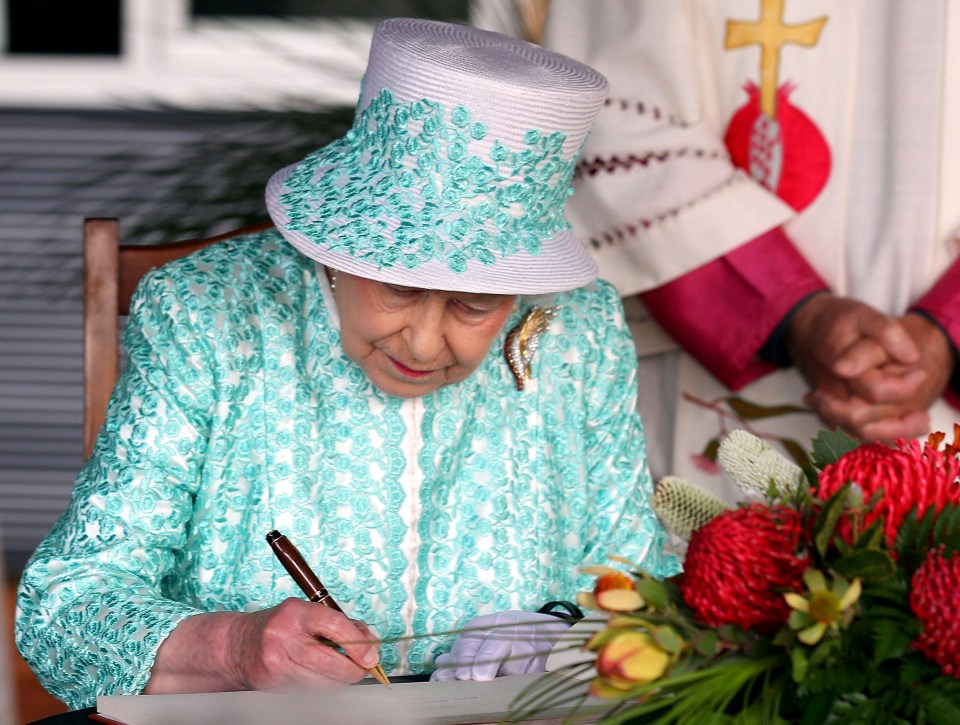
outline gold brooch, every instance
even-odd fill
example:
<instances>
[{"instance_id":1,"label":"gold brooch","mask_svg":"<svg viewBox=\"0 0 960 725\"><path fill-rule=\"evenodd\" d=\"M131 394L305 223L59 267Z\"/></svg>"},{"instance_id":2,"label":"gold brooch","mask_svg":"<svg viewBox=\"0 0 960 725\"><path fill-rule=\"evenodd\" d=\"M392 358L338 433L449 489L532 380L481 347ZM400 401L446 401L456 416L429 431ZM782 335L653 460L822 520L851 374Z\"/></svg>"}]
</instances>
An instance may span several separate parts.
<instances>
[{"instance_id":1,"label":"gold brooch","mask_svg":"<svg viewBox=\"0 0 960 725\"><path fill-rule=\"evenodd\" d=\"M517 390L523 390L526 382L530 375L530 364L539 345L540 336L548 329L550 319L556 314L556 308L533 307L511 331L506 336L504 347L505 356L509 367L516 380Z\"/></svg>"}]
</instances>

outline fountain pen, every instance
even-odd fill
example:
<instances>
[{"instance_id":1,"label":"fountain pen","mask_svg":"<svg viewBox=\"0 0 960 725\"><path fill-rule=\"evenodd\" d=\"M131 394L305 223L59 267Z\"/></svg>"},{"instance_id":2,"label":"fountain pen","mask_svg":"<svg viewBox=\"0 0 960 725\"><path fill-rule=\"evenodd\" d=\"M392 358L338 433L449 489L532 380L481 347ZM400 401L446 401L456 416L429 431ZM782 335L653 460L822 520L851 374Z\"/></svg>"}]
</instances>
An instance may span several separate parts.
<instances>
[{"instance_id":1,"label":"fountain pen","mask_svg":"<svg viewBox=\"0 0 960 725\"><path fill-rule=\"evenodd\" d=\"M310 601L323 604L339 612L343 611L306 562L295 546L287 537L276 530L272 530L266 536L267 541L282 564ZM378 663L368 671L377 681L389 688L391 683L381 665Z\"/></svg>"}]
</instances>

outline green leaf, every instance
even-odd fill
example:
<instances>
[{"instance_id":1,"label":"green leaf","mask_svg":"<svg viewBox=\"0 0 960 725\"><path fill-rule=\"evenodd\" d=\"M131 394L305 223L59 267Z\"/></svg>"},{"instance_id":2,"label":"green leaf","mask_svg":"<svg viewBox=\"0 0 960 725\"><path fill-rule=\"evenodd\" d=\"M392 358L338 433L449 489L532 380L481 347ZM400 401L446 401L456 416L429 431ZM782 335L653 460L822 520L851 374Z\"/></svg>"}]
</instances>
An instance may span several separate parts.
<instances>
[{"instance_id":1,"label":"green leaf","mask_svg":"<svg viewBox=\"0 0 960 725\"><path fill-rule=\"evenodd\" d=\"M788 626L791 630L796 631L811 626L815 621L809 613L796 610L791 610L787 622Z\"/></svg>"},{"instance_id":2,"label":"green leaf","mask_svg":"<svg viewBox=\"0 0 960 725\"><path fill-rule=\"evenodd\" d=\"M787 438L780 438L779 440L792 459L803 469L809 469L812 465L812 461L806 450L798 443L795 440Z\"/></svg>"},{"instance_id":3,"label":"green leaf","mask_svg":"<svg viewBox=\"0 0 960 725\"><path fill-rule=\"evenodd\" d=\"M912 572L919 566L920 560L917 552L921 547L920 541L923 537L921 531L921 526L916 514L916 509L912 509L904 517L897 532L894 548L901 564L907 571Z\"/></svg>"},{"instance_id":4,"label":"green leaf","mask_svg":"<svg viewBox=\"0 0 960 725\"><path fill-rule=\"evenodd\" d=\"M800 684L804 682L808 674L809 661L805 650L799 646L790 651L791 667L791 674L794 682Z\"/></svg>"},{"instance_id":5,"label":"green leaf","mask_svg":"<svg viewBox=\"0 0 960 725\"><path fill-rule=\"evenodd\" d=\"M901 571L897 576L884 580L865 583L861 601L868 604L873 608L879 604L886 605L905 612L909 611L909 584L906 576Z\"/></svg>"},{"instance_id":6,"label":"green leaf","mask_svg":"<svg viewBox=\"0 0 960 725\"><path fill-rule=\"evenodd\" d=\"M820 430L813 442L813 461L816 466L821 469L828 465L837 461L845 454L857 448L860 444L858 440L850 436L839 428L830 431Z\"/></svg>"},{"instance_id":7,"label":"green leaf","mask_svg":"<svg viewBox=\"0 0 960 725\"><path fill-rule=\"evenodd\" d=\"M644 578L636 580L635 588L646 601L657 609L661 610L666 608L670 603L670 596L667 587L662 583L652 579Z\"/></svg>"},{"instance_id":8,"label":"green leaf","mask_svg":"<svg viewBox=\"0 0 960 725\"><path fill-rule=\"evenodd\" d=\"M869 549L857 551L834 562L833 567L836 572L847 578L860 578L866 580L886 579L894 575L896 571L896 565L889 553L879 550Z\"/></svg>"},{"instance_id":9,"label":"green leaf","mask_svg":"<svg viewBox=\"0 0 960 725\"><path fill-rule=\"evenodd\" d=\"M738 626L730 624L724 624L717 628L717 632L722 641L723 640L737 644L743 644L747 638L745 632Z\"/></svg>"},{"instance_id":10,"label":"green leaf","mask_svg":"<svg viewBox=\"0 0 960 725\"><path fill-rule=\"evenodd\" d=\"M719 438L715 437L708 441L701 454L703 458L716 463L718 456L719 445L720 443Z\"/></svg>"},{"instance_id":11,"label":"green leaf","mask_svg":"<svg viewBox=\"0 0 960 725\"><path fill-rule=\"evenodd\" d=\"M814 525L814 544L817 552L821 558L825 556L830 544L836 526L845 509L847 496L851 483L846 483L826 501L816 518Z\"/></svg>"},{"instance_id":12,"label":"green leaf","mask_svg":"<svg viewBox=\"0 0 960 725\"><path fill-rule=\"evenodd\" d=\"M709 658L715 656L719 650L719 636L715 630L704 630L697 633L694 637L692 641L695 651L704 656Z\"/></svg>"},{"instance_id":13,"label":"green leaf","mask_svg":"<svg viewBox=\"0 0 960 725\"><path fill-rule=\"evenodd\" d=\"M936 517L930 546L935 547L944 546L944 555L948 557L960 549L960 506L953 504L946 504Z\"/></svg>"},{"instance_id":14,"label":"green leaf","mask_svg":"<svg viewBox=\"0 0 960 725\"><path fill-rule=\"evenodd\" d=\"M897 533L895 548L902 567L908 572L912 573L921 565L931 547L943 544L954 551L960 542L960 516L955 505L945 506L939 516L932 506L927 509L921 517L917 517L917 508L913 509L905 516Z\"/></svg>"},{"instance_id":15,"label":"green leaf","mask_svg":"<svg viewBox=\"0 0 960 725\"><path fill-rule=\"evenodd\" d=\"M673 627L667 626L660 626L655 628L650 632L656 644L666 651L672 654L678 654L682 649L684 642Z\"/></svg>"},{"instance_id":16,"label":"green leaf","mask_svg":"<svg viewBox=\"0 0 960 725\"><path fill-rule=\"evenodd\" d=\"M854 544L854 548L858 550L867 549L880 549L883 545L883 522L882 518L878 518L864 531Z\"/></svg>"},{"instance_id":17,"label":"green leaf","mask_svg":"<svg viewBox=\"0 0 960 725\"><path fill-rule=\"evenodd\" d=\"M960 683L955 679L944 677L939 677L917 688L916 697L924 706L929 722L933 725L954 725L960 722Z\"/></svg>"},{"instance_id":18,"label":"green leaf","mask_svg":"<svg viewBox=\"0 0 960 725\"><path fill-rule=\"evenodd\" d=\"M871 623L871 635L874 641L874 650L873 661L874 665L878 665L887 660L898 659L910 651L913 639L900 623L892 620L877 620Z\"/></svg>"},{"instance_id":19,"label":"green leaf","mask_svg":"<svg viewBox=\"0 0 960 725\"><path fill-rule=\"evenodd\" d=\"M913 688L921 683L931 681L936 678L939 671L937 666L921 657L917 656L910 656L905 658L900 662L899 677L899 684L905 688Z\"/></svg>"},{"instance_id":20,"label":"green leaf","mask_svg":"<svg viewBox=\"0 0 960 725\"><path fill-rule=\"evenodd\" d=\"M767 406L754 403L738 396L729 396L724 400L734 412L742 419L746 421L756 420L790 414L803 413L809 413L810 409L792 404L779 404Z\"/></svg>"},{"instance_id":21,"label":"green leaf","mask_svg":"<svg viewBox=\"0 0 960 725\"><path fill-rule=\"evenodd\" d=\"M884 499L885 495L884 487L879 487L872 495L866 503L864 510L869 511L875 508ZM862 497L862 490L859 495Z\"/></svg>"},{"instance_id":22,"label":"green leaf","mask_svg":"<svg viewBox=\"0 0 960 725\"><path fill-rule=\"evenodd\" d=\"M830 713L835 698L833 694L822 694L808 699L804 707L803 714L800 720L800 725L820 725L825 722L827 717ZM851 725L847 721L844 725Z\"/></svg>"},{"instance_id":23,"label":"green leaf","mask_svg":"<svg viewBox=\"0 0 960 725\"><path fill-rule=\"evenodd\" d=\"M839 537L835 537L833 541L839 556L841 557L850 555L855 549L843 539Z\"/></svg>"},{"instance_id":24,"label":"green leaf","mask_svg":"<svg viewBox=\"0 0 960 725\"><path fill-rule=\"evenodd\" d=\"M869 616L874 619L878 620L886 620L900 622L901 629L912 630L908 633L914 634L912 624L919 628L919 622L912 615L909 611L895 606L885 606L871 605L869 612Z\"/></svg>"},{"instance_id":25,"label":"green leaf","mask_svg":"<svg viewBox=\"0 0 960 725\"><path fill-rule=\"evenodd\" d=\"M840 639L823 639L809 654L810 661L812 665L822 665L831 661L838 653L842 645Z\"/></svg>"}]
</instances>

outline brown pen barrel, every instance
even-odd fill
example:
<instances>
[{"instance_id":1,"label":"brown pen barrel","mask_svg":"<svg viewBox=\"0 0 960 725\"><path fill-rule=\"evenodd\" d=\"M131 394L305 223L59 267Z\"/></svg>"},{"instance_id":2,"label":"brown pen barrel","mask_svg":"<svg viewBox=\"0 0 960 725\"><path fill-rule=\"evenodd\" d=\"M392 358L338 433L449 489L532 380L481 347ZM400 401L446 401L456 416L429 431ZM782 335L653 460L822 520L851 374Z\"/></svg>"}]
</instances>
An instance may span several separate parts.
<instances>
[{"instance_id":1,"label":"brown pen barrel","mask_svg":"<svg viewBox=\"0 0 960 725\"><path fill-rule=\"evenodd\" d=\"M342 610L306 562L294 544L284 535L273 529L266 537L275 554L287 571L305 594L311 601L324 604L342 613Z\"/></svg>"},{"instance_id":2,"label":"brown pen barrel","mask_svg":"<svg viewBox=\"0 0 960 725\"><path fill-rule=\"evenodd\" d=\"M267 541L284 567L301 589L311 601L323 604L339 612L344 613L303 558L293 543L277 530L272 530L266 536ZM369 671L377 681L390 688L390 681L381 665L378 663ZM334 642L325 641L332 645L336 646Z\"/></svg>"}]
</instances>

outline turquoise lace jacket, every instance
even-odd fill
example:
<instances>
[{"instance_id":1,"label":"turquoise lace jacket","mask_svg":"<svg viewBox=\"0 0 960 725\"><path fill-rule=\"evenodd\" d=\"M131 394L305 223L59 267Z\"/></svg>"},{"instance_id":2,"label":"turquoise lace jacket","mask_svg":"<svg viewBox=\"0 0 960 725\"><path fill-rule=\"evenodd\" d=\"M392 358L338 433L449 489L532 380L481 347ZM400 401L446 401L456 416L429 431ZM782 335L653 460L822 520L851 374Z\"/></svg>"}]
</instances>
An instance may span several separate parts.
<instances>
[{"instance_id":1,"label":"turquoise lace jacket","mask_svg":"<svg viewBox=\"0 0 960 725\"><path fill-rule=\"evenodd\" d=\"M139 693L147 682L157 647L181 619L202 611L255 610L301 595L263 538L274 527L289 535L348 614L373 626L385 640L381 661L388 670L429 671L433 657L449 648L452 638L426 636L394 644L388 639L451 630L478 614L514 608L529 610L553 598L571 598L585 584L577 568L615 553L640 561L654 575L673 574L679 565L661 551L664 535L652 513L641 423L635 409L635 359L616 291L606 284L556 296L559 309L533 361L531 382L519 392L502 354L502 335L472 377L411 402L383 395L342 352L338 328L328 313L317 267L271 232L216 245L146 276L135 297L125 339L128 358L95 449L78 477L69 507L29 562L19 590L16 634L20 650L49 691L72 707L90 706L97 694ZM403 484L412 465L420 471L416 491ZM522 307L504 330L520 320Z\"/></svg>"}]
</instances>

